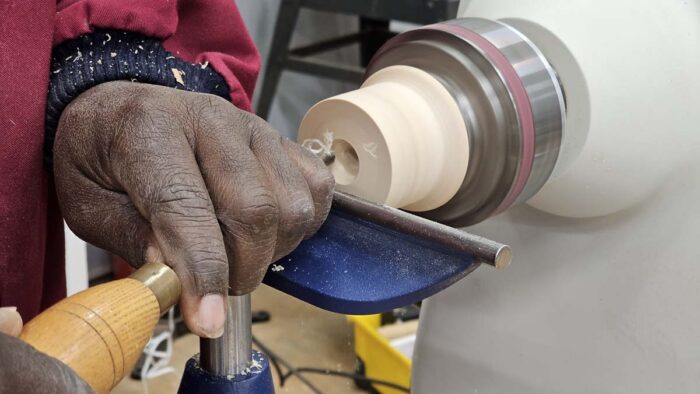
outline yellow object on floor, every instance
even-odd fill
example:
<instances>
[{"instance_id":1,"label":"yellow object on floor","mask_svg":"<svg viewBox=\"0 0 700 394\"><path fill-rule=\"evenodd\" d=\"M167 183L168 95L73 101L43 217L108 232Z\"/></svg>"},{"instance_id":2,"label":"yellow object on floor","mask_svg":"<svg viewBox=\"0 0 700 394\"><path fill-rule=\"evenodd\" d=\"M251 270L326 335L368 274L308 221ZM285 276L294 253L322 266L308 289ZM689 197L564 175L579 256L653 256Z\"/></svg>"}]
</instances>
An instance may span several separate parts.
<instances>
[{"instance_id":1,"label":"yellow object on floor","mask_svg":"<svg viewBox=\"0 0 700 394\"><path fill-rule=\"evenodd\" d=\"M357 315L348 316L348 320L354 323L355 354L364 363L364 373L366 377L391 382L406 387L410 387L410 380L411 360L392 346L387 338L380 333L381 321L381 314L361 316ZM403 394L403 392L383 385L373 385L374 389L382 394Z\"/></svg>"}]
</instances>

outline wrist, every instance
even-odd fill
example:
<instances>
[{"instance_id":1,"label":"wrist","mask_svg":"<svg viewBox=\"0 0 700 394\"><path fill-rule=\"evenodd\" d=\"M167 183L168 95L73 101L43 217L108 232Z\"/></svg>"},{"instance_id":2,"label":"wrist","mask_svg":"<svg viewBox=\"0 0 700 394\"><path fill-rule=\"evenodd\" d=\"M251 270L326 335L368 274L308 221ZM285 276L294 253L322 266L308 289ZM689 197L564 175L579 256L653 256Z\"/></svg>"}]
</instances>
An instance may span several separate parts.
<instances>
[{"instance_id":1,"label":"wrist","mask_svg":"<svg viewBox=\"0 0 700 394\"><path fill-rule=\"evenodd\" d=\"M57 47L53 51L46 116L45 151L44 160L50 170L53 164L53 145L57 126L62 113L70 103L84 92L100 84L115 81L126 81L141 82L195 92L210 93L223 98L229 98L229 89L224 79L211 68L203 65L189 63L166 51L158 41L135 33L112 30L101 30L64 43Z\"/></svg>"}]
</instances>

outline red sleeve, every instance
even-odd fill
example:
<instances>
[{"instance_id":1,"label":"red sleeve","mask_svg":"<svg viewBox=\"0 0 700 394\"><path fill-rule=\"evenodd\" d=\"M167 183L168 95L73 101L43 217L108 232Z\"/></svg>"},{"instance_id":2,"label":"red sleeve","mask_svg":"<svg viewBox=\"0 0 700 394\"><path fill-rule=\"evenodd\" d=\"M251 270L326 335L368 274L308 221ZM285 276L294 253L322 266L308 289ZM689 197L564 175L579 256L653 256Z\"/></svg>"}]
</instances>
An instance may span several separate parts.
<instances>
[{"instance_id":1,"label":"red sleeve","mask_svg":"<svg viewBox=\"0 0 700 394\"><path fill-rule=\"evenodd\" d=\"M165 49L184 60L193 63L207 63L228 82L232 102L238 107L250 111L252 95L260 65L259 55L233 0L58 0L54 40L54 46L101 28L131 31L162 40Z\"/></svg>"}]
</instances>

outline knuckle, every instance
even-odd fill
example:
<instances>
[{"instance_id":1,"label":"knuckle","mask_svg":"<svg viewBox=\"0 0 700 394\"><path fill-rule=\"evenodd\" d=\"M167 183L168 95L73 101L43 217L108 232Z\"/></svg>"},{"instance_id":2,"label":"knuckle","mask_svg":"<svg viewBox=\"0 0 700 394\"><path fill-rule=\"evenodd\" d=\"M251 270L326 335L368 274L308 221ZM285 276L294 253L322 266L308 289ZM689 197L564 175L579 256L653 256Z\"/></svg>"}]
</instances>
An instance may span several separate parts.
<instances>
[{"instance_id":1,"label":"knuckle","mask_svg":"<svg viewBox=\"0 0 700 394\"><path fill-rule=\"evenodd\" d=\"M226 259L218 253L213 253L207 250L201 250L192 252L191 263L187 268L194 287L201 297L209 293L222 293L226 291L228 280L228 264Z\"/></svg>"},{"instance_id":2,"label":"knuckle","mask_svg":"<svg viewBox=\"0 0 700 394\"><path fill-rule=\"evenodd\" d=\"M310 197L301 193L298 193L290 198L287 208L280 219L280 231L285 239L301 239L304 235L308 227L313 224L315 213L315 208L313 202Z\"/></svg>"},{"instance_id":3,"label":"knuckle","mask_svg":"<svg viewBox=\"0 0 700 394\"><path fill-rule=\"evenodd\" d=\"M232 267L229 280L230 292L235 295L240 295L248 293L254 290L260 283L265 274L267 268L269 264L269 261L260 261L259 264L242 267Z\"/></svg>"},{"instance_id":4,"label":"knuckle","mask_svg":"<svg viewBox=\"0 0 700 394\"><path fill-rule=\"evenodd\" d=\"M314 215L314 206L313 202L309 196L303 195L305 196L300 196L293 200L291 205L290 203L290 213L292 221L299 223L301 226L305 225L313 219Z\"/></svg>"},{"instance_id":5,"label":"knuckle","mask_svg":"<svg viewBox=\"0 0 700 394\"><path fill-rule=\"evenodd\" d=\"M310 178L309 182L309 186L316 198L316 218L317 220L316 227L320 226L327 216L331 207L333 199L333 194L335 187L335 181L330 172L326 170Z\"/></svg>"},{"instance_id":6,"label":"knuckle","mask_svg":"<svg viewBox=\"0 0 700 394\"><path fill-rule=\"evenodd\" d=\"M251 144L258 142L264 137L269 134L269 127L267 123L256 115L247 111L236 109L234 115L233 123L238 131L250 136L251 140Z\"/></svg>"},{"instance_id":7,"label":"knuckle","mask_svg":"<svg viewBox=\"0 0 700 394\"><path fill-rule=\"evenodd\" d=\"M189 125L192 130L196 133L204 133L213 131L219 132L225 129L221 120L233 104L220 97L213 95L201 93L196 94L188 95L184 98L181 113L183 123Z\"/></svg>"},{"instance_id":8,"label":"knuckle","mask_svg":"<svg viewBox=\"0 0 700 394\"><path fill-rule=\"evenodd\" d=\"M227 101L219 97L210 95L200 95L207 97L202 97L194 103L190 105L188 119L195 120L198 126L197 131L204 136L209 136L213 135L221 137L231 138L231 136L236 135L252 144L252 139L260 133L264 126L265 122L254 114L237 108Z\"/></svg>"},{"instance_id":9,"label":"knuckle","mask_svg":"<svg viewBox=\"0 0 700 394\"><path fill-rule=\"evenodd\" d=\"M317 172L309 181L311 189L321 194L330 196L333 192L335 187L335 180L329 170L324 166L322 170Z\"/></svg>"},{"instance_id":10,"label":"knuckle","mask_svg":"<svg viewBox=\"0 0 700 394\"><path fill-rule=\"evenodd\" d=\"M250 197L239 207L224 211L219 215L219 219L224 228L224 232L228 235L240 239L245 239L258 242L264 242L270 238L273 233L269 230L275 228L279 220L279 209L276 200L267 189L263 188L257 191L248 190Z\"/></svg>"},{"instance_id":11,"label":"knuckle","mask_svg":"<svg viewBox=\"0 0 700 394\"><path fill-rule=\"evenodd\" d=\"M278 205L273 197L267 193L261 194L260 195L240 210L240 218L241 222L265 227L272 225L278 221L279 211Z\"/></svg>"},{"instance_id":12,"label":"knuckle","mask_svg":"<svg viewBox=\"0 0 700 394\"><path fill-rule=\"evenodd\" d=\"M186 171L177 171L169 176L165 177L166 181L153 187L149 194L150 200L151 214L155 215L164 214L173 214L192 218L201 217L212 217L213 209L213 205L206 190L198 185L193 180L196 176Z\"/></svg>"}]
</instances>

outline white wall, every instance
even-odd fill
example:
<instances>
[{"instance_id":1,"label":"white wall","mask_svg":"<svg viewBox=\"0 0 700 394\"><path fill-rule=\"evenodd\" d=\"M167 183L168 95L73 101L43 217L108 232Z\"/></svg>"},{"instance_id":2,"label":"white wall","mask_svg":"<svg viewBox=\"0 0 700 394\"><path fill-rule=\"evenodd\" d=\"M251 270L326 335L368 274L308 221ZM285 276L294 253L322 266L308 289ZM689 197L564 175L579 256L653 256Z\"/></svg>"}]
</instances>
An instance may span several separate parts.
<instances>
[{"instance_id":1,"label":"white wall","mask_svg":"<svg viewBox=\"0 0 700 394\"><path fill-rule=\"evenodd\" d=\"M64 224L65 236L65 249L66 279L67 295L72 295L88 287L88 260L86 243L80 239Z\"/></svg>"}]
</instances>

